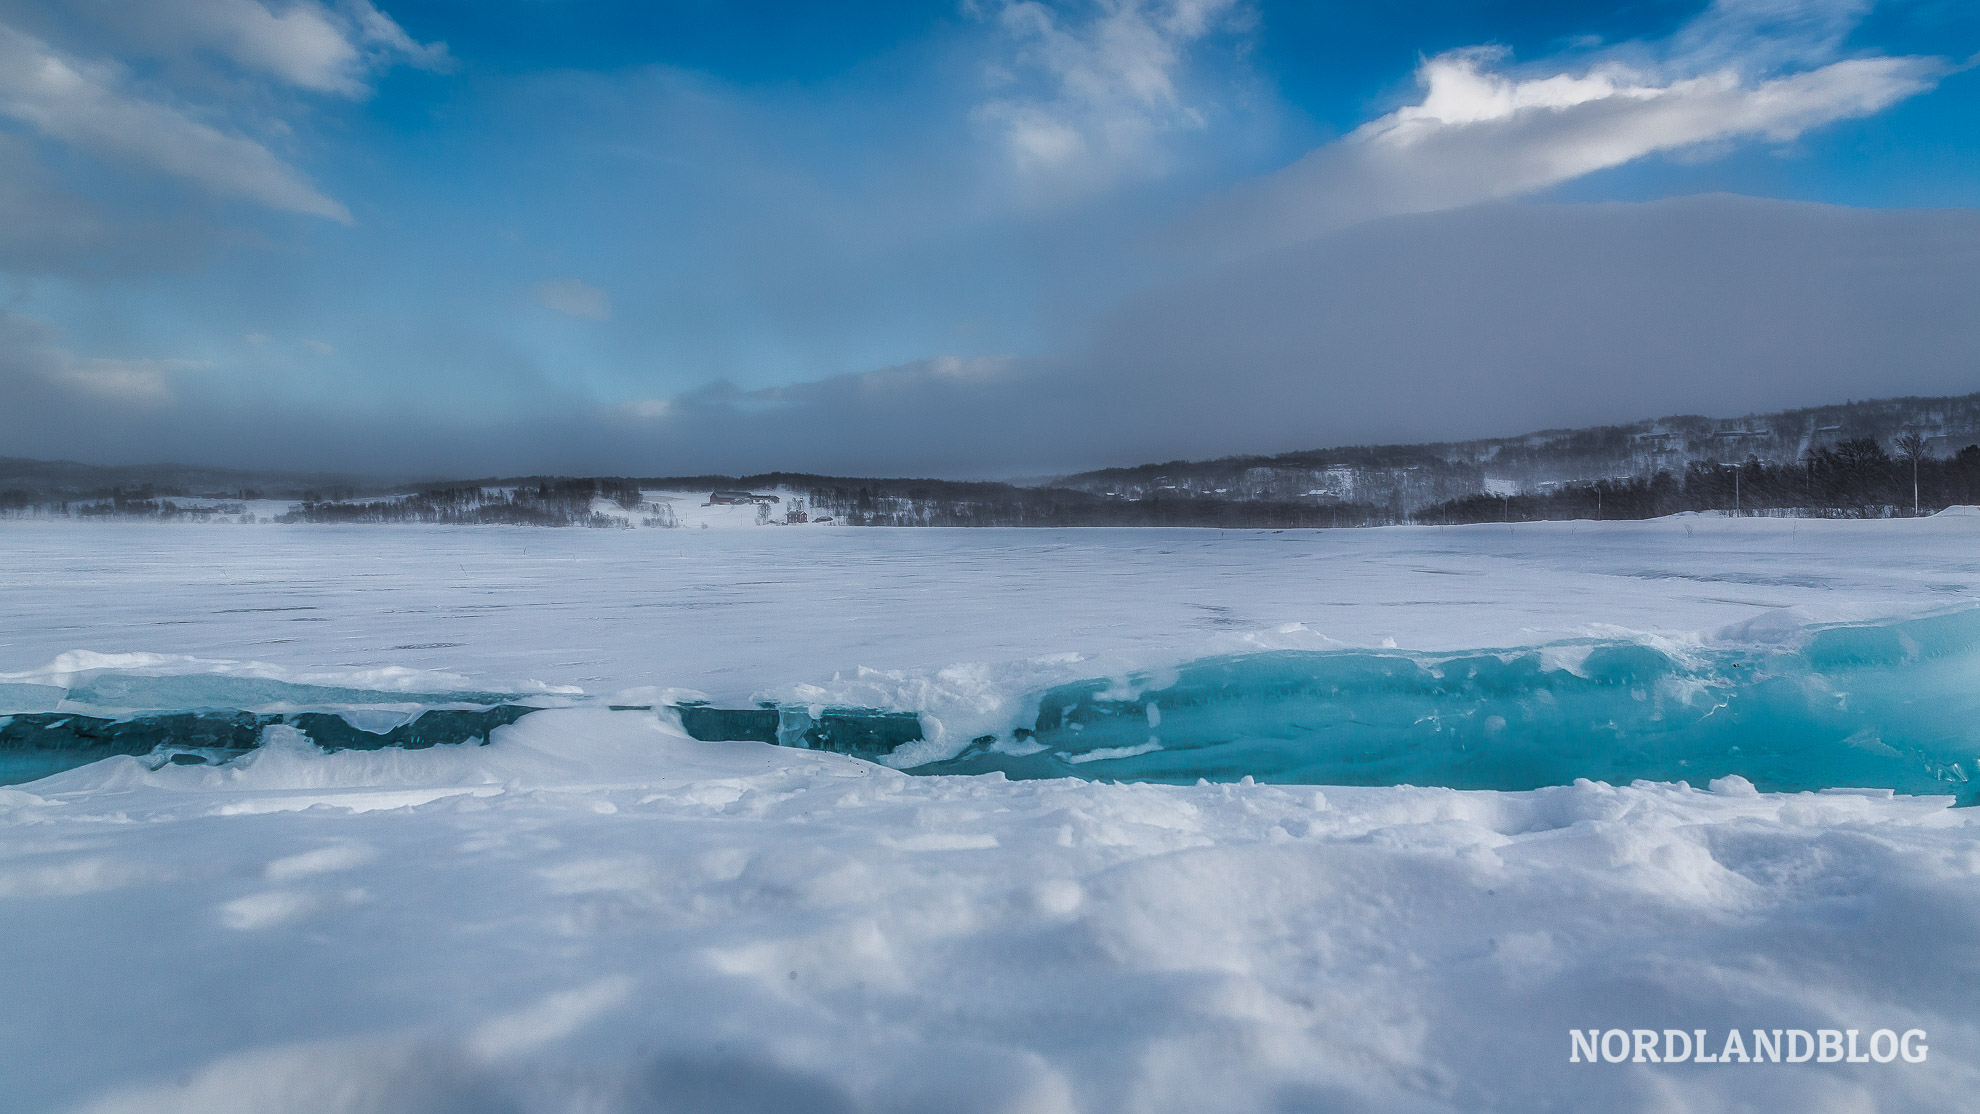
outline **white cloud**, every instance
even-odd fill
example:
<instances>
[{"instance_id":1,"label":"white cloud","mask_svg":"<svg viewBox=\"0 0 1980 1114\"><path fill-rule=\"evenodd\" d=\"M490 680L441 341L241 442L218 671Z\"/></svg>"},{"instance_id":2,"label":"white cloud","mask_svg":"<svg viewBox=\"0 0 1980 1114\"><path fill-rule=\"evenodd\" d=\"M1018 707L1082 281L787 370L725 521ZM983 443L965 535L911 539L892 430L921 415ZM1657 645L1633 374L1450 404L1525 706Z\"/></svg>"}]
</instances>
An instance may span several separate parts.
<instances>
[{"instance_id":1,"label":"white cloud","mask_svg":"<svg viewBox=\"0 0 1980 1114\"><path fill-rule=\"evenodd\" d=\"M1019 173L1062 188L1077 184L1096 185L1160 165L1159 141L1165 134L1203 128L1205 114L1185 96L1184 80L1189 50L1217 31L1245 24L1242 0L1099 0L1091 17L1076 21L1035 0L1019 0L996 7L995 19L1014 51L1009 65L996 67L992 76L1010 89L979 106L975 116L997 128Z\"/></svg>"},{"instance_id":2,"label":"white cloud","mask_svg":"<svg viewBox=\"0 0 1980 1114\"><path fill-rule=\"evenodd\" d=\"M257 0L75 0L52 13L0 0L0 14L19 14L18 26L0 20L0 115L29 126L44 137L106 159L175 177L219 194L243 198L274 209L350 222L350 212L249 133L288 135L290 126L280 117L284 90L356 98L368 94L377 72L401 64L442 71L453 65L444 43L421 44L369 0L293 0L273 5ZM181 101L191 91L197 104Z\"/></svg>"},{"instance_id":3,"label":"white cloud","mask_svg":"<svg viewBox=\"0 0 1980 1114\"><path fill-rule=\"evenodd\" d=\"M1835 121L1872 115L1933 86L1949 65L1929 57L1835 57L1843 38L1869 5L1853 0L1789 3L1785 0L1721 0L1665 44L1626 44L1570 66L1507 68L1504 52L1489 47L1461 50L1429 58L1418 69L1421 98L1363 126L1213 209L1204 230L1228 254L1292 242L1375 217L1433 211L1525 194L1655 154L1752 141L1783 143Z\"/></svg>"},{"instance_id":4,"label":"white cloud","mask_svg":"<svg viewBox=\"0 0 1980 1114\"><path fill-rule=\"evenodd\" d=\"M449 68L452 62L444 43L421 44L368 0L349 0L332 6L315 0L298 0L272 7L257 0L150 0L137 6L121 0L79 0L73 7L127 52L179 62L195 61L203 55L219 55L245 70L306 91L354 97L368 93L373 73L401 63L434 70Z\"/></svg>"},{"instance_id":5,"label":"white cloud","mask_svg":"<svg viewBox=\"0 0 1980 1114\"><path fill-rule=\"evenodd\" d=\"M602 321L610 318L612 310L610 298L604 290L570 277L561 277L537 284L533 292L538 301L549 309L569 316Z\"/></svg>"},{"instance_id":6,"label":"white cloud","mask_svg":"<svg viewBox=\"0 0 1980 1114\"><path fill-rule=\"evenodd\" d=\"M210 368L209 363L189 359L82 357L58 343L58 333L42 321L0 310L0 397L27 400L40 396L44 406L58 399L58 409L72 413L94 413L103 402L133 410L148 410L175 402L174 380L183 373Z\"/></svg>"},{"instance_id":7,"label":"white cloud","mask_svg":"<svg viewBox=\"0 0 1980 1114\"><path fill-rule=\"evenodd\" d=\"M0 24L0 113L28 125L48 137L103 157L175 176L217 193L244 198L272 208L350 222L346 207L318 191L297 171L254 140L227 133L164 104L138 98L125 90L122 69L110 63L84 63L65 58L41 41Z\"/></svg>"},{"instance_id":8,"label":"white cloud","mask_svg":"<svg viewBox=\"0 0 1980 1114\"><path fill-rule=\"evenodd\" d=\"M335 354L337 350L334 345L319 339L306 338L301 341L303 346L314 354L326 356Z\"/></svg>"},{"instance_id":9,"label":"white cloud","mask_svg":"<svg viewBox=\"0 0 1980 1114\"><path fill-rule=\"evenodd\" d=\"M618 410L627 417L643 421L653 421L669 417L674 412L674 404L669 399L645 399L630 401L619 404Z\"/></svg>"},{"instance_id":10,"label":"white cloud","mask_svg":"<svg viewBox=\"0 0 1980 1114\"><path fill-rule=\"evenodd\" d=\"M211 45L245 67L261 71L307 90L353 95L363 92L362 53L330 13L317 4L296 4L278 14L251 0L183 0L154 7L154 18L172 25L183 42Z\"/></svg>"},{"instance_id":11,"label":"white cloud","mask_svg":"<svg viewBox=\"0 0 1980 1114\"><path fill-rule=\"evenodd\" d=\"M350 7L360 40L373 58L387 64L396 60L421 68L437 72L450 71L455 64L444 42L422 44L413 39L397 23L367 0L353 0Z\"/></svg>"},{"instance_id":12,"label":"white cloud","mask_svg":"<svg viewBox=\"0 0 1980 1114\"><path fill-rule=\"evenodd\" d=\"M1943 66L1934 59L1868 58L1836 62L1814 70L1757 82L1745 82L1735 70L1723 70L1660 84L1654 78L1617 67L1520 80L1487 70L1488 56L1469 52L1432 58L1421 69L1424 100L1356 129L1343 144L1389 200L1374 203L1391 211L1434 208L1526 192L1650 155L1723 140L1760 138L1784 143L1821 124L1872 114L1930 87Z\"/></svg>"},{"instance_id":13,"label":"white cloud","mask_svg":"<svg viewBox=\"0 0 1980 1114\"><path fill-rule=\"evenodd\" d=\"M176 373L206 367L202 362L176 359L125 359L97 358L77 360L65 353L60 353L61 365L53 377L57 383L98 399L126 405L155 406L173 402L175 397L170 378Z\"/></svg>"},{"instance_id":14,"label":"white cloud","mask_svg":"<svg viewBox=\"0 0 1980 1114\"><path fill-rule=\"evenodd\" d=\"M1007 355L972 357L961 357L953 355L943 355L928 360L920 367L927 376L940 380L959 381L986 380L1009 375L1015 363L1015 357Z\"/></svg>"}]
</instances>

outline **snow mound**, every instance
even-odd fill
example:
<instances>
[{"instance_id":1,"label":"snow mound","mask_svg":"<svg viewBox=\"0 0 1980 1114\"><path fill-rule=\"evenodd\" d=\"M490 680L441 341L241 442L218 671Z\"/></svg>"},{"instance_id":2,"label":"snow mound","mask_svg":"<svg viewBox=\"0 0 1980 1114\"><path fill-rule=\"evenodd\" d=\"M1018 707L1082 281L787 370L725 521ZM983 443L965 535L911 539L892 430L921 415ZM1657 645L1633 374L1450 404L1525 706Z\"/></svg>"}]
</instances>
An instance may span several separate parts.
<instances>
[{"instance_id":1,"label":"snow mound","mask_svg":"<svg viewBox=\"0 0 1980 1114\"><path fill-rule=\"evenodd\" d=\"M1249 785L1173 786L910 776L851 759L760 745L694 743L656 714L549 709L501 729L487 747L327 755L280 741L233 768L144 771L109 762L0 794L0 905L17 946L0 950L0 977L35 1022L12 1029L0 1081L16 1108L115 1111L795 1110L1140 1111L1816 1108L1835 1094L1875 1094L1880 1111L1957 1110L1980 1079L1970 943L1980 931L1980 863L1973 812L1928 799L1845 793L1764 795L1730 778L1706 792L1673 785L1587 783L1522 793ZM1570 1065L1569 1028L1925 1028L1930 1064Z\"/></svg>"}]
</instances>

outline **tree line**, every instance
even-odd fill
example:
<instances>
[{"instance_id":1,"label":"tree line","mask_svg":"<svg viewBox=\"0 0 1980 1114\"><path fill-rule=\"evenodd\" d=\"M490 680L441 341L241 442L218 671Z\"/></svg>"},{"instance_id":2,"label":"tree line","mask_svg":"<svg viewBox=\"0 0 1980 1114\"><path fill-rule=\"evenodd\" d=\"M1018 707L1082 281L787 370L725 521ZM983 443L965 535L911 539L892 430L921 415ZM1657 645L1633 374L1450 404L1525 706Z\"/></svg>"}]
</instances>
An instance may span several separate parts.
<instances>
[{"instance_id":1,"label":"tree line","mask_svg":"<svg viewBox=\"0 0 1980 1114\"><path fill-rule=\"evenodd\" d=\"M613 527L625 524L621 518L593 511L594 500L603 497L629 512L639 509L643 500L638 482L621 478L553 478L507 488L490 489L475 485L429 487L400 498L359 502L305 500L274 520L285 523L420 523L454 525L510 525Z\"/></svg>"},{"instance_id":2,"label":"tree line","mask_svg":"<svg viewBox=\"0 0 1980 1114\"><path fill-rule=\"evenodd\" d=\"M1751 456L1737 463L1694 462L1681 473L1661 471L1649 476L1564 485L1554 490L1508 496L1472 495L1419 510L1413 518L1420 523L1463 523L1584 518L1645 519L1689 511L1720 511L1739 514L1786 514L1833 518L1876 518L1936 512L1952 505L1980 503L1980 445L1969 445L1948 459L1935 456L1916 433L1895 438L1891 451L1872 438L1856 438L1810 452L1794 462L1767 462Z\"/></svg>"},{"instance_id":3,"label":"tree line","mask_svg":"<svg viewBox=\"0 0 1980 1114\"><path fill-rule=\"evenodd\" d=\"M1022 487L1006 483L912 479L854 479L783 473L741 477L712 476L659 479L546 477L429 485L401 497L360 499L343 490L310 491L276 522L623 527L628 519L592 510L604 498L635 518L647 509L641 488L670 490L781 489L805 493L814 518L831 517L857 526L1343 528L1403 523L1461 523L1582 518L1645 519L1691 510L1856 518L1931 513L1953 504L1980 504L1980 445L1970 445L1947 459L1933 455L1922 437L1912 432L1895 438L1888 449L1872 437L1845 440L1787 463L1750 456L1733 464L1709 461L1635 477L1567 483L1551 489L1507 496L1474 493L1410 511L1394 496L1383 503L1279 498L1228 498L1197 492L1161 491L1128 497L1058 486ZM0 514L51 513L76 517L208 518L242 514L242 504L182 504L147 485L101 493L90 499L49 501L23 489L0 491Z\"/></svg>"},{"instance_id":4,"label":"tree line","mask_svg":"<svg viewBox=\"0 0 1980 1114\"><path fill-rule=\"evenodd\" d=\"M815 484L808 490L814 516L829 515L856 526L1027 527L1127 527L1320 528L1393 524L1403 519L1395 508L1360 503L1328 504L1275 500L1230 500L1194 495L1160 496L1126 499L1057 487L1021 488L1006 484L935 481L888 481L879 483L851 481L840 484Z\"/></svg>"}]
</instances>

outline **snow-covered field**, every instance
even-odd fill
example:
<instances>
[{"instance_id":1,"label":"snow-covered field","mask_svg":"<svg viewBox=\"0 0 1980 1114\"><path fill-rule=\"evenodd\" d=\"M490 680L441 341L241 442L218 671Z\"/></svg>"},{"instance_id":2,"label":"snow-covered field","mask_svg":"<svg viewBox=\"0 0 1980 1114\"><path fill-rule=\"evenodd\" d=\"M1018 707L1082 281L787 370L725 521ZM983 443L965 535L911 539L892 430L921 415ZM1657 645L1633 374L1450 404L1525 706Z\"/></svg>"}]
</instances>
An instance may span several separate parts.
<instances>
[{"instance_id":1,"label":"snow-covered field","mask_svg":"<svg viewBox=\"0 0 1980 1114\"><path fill-rule=\"evenodd\" d=\"M1732 778L1710 788L1585 783L1521 793L1225 784L1188 787L913 776L830 754L686 739L668 715L607 711L583 700L641 687L697 689L721 700L814 695L923 710L968 726L1014 716L1037 686L1263 647L1455 650L1603 637L1691 647L1779 637L1812 624L1912 616L1980 602L1980 518L1955 514L1924 521L1837 523L1714 519L1269 534L1205 531L557 530L10 524L0 529L0 668L15 685L69 680L90 664L142 674L247 673L310 683L564 693L577 706L531 714L482 746L324 755L285 733L231 766L149 768L123 757L0 792L0 1106L36 1110L1820 1111L1965 1109L1980 1086L1980 825L1946 799L1843 792L1767 796ZM1707 1031L1715 1054L1729 1029L1760 1030L1925 1030L1930 1054L1920 1063L1570 1063L1571 1028Z\"/></svg>"}]
</instances>

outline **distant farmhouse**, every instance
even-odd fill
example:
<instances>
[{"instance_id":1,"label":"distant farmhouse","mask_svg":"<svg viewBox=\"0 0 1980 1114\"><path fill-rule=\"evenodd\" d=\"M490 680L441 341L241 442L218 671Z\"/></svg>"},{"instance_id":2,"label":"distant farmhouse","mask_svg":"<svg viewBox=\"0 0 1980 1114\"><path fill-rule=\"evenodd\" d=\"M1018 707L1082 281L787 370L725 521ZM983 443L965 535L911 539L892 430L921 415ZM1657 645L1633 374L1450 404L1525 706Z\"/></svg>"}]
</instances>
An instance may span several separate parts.
<instances>
[{"instance_id":1,"label":"distant farmhouse","mask_svg":"<svg viewBox=\"0 0 1980 1114\"><path fill-rule=\"evenodd\" d=\"M747 505L754 504L763 505L776 504L781 501L777 495L761 494L738 490L717 490L710 495L707 506L736 505Z\"/></svg>"}]
</instances>

